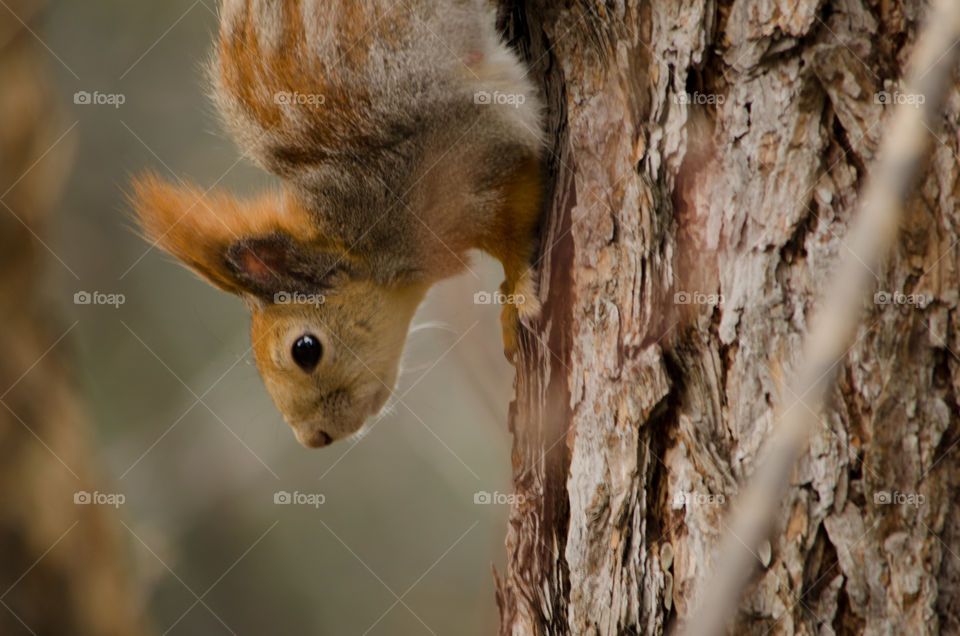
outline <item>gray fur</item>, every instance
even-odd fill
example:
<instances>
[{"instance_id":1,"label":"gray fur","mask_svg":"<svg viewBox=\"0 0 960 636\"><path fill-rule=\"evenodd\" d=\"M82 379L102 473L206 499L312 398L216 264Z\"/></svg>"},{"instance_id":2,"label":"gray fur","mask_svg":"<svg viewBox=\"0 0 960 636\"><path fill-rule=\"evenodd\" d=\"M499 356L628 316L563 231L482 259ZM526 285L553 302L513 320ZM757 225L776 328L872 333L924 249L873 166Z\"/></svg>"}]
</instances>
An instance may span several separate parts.
<instances>
[{"instance_id":1,"label":"gray fur","mask_svg":"<svg viewBox=\"0 0 960 636\"><path fill-rule=\"evenodd\" d=\"M297 52L298 63L320 76L334 78L350 92L371 94L370 105L350 104L361 125L350 125L344 114L335 135L318 135L313 113L307 105L289 105L280 127L268 127L244 108L241 97L230 92L213 67L215 100L227 125L245 151L262 166L291 184L312 210L323 233L341 240L351 253L363 254L370 262L370 275L382 282L436 280L460 269L460 251L488 221L498 203L495 180L527 157L539 155L541 147L540 99L513 52L501 42L495 31L493 15L484 0L421 0L397 5L403 27L397 43L373 39L362 66L350 65L349 46L330 22L306 20L306 43ZM255 16L260 47L273 51L290 43L283 42L280 0L225 0L223 12L224 32L230 38L246 10ZM303 0L297 5L304 16L332 16L343 9L341 3L324 0ZM476 103L475 96L480 93L522 96L523 105ZM305 92L303 87L286 86L285 90ZM363 0L363 6L386 5ZM481 62L470 62L481 52ZM261 78L264 86L274 78Z\"/></svg>"}]
</instances>

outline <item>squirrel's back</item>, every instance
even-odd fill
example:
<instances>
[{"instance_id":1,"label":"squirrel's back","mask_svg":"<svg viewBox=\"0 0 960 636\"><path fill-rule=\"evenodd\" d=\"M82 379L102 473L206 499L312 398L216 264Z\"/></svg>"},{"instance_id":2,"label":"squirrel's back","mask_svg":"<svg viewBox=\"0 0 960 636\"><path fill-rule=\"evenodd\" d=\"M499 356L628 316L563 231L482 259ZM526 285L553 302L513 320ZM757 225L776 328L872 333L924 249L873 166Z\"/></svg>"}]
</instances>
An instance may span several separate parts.
<instances>
[{"instance_id":1,"label":"squirrel's back","mask_svg":"<svg viewBox=\"0 0 960 636\"><path fill-rule=\"evenodd\" d=\"M298 180L300 173L334 159L337 166L350 157L364 161L378 153L401 152L406 142L434 129L438 132L480 112L484 118L497 118L496 126L481 126L536 152L540 128L537 96L514 54L498 38L487 0L415 0L399 3L366 0L225 0L222 7L220 40L210 70L215 100L225 121L243 148L269 171ZM503 94L502 103L484 103L485 99L496 101ZM487 106L487 113L471 106Z\"/></svg>"}]
</instances>

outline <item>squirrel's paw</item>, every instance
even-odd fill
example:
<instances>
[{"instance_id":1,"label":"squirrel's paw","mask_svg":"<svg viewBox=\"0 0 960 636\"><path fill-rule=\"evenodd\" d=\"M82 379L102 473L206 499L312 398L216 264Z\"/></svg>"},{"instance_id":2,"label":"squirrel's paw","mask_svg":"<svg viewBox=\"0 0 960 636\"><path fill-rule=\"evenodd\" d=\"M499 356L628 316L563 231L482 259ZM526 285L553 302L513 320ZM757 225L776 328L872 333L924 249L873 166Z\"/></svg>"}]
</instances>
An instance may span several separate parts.
<instances>
[{"instance_id":1,"label":"squirrel's paw","mask_svg":"<svg viewBox=\"0 0 960 636\"><path fill-rule=\"evenodd\" d=\"M528 271L522 275L511 290L506 281L501 285L501 292L506 301L502 310L500 318L503 335L504 355L511 364L515 362L519 340L519 330L524 328L524 324L536 319L540 314L541 306L537 293L537 285L533 279L532 272Z\"/></svg>"},{"instance_id":2,"label":"squirrel's paw","mask_svg":"<svg viewBox=\"0 0 960 636\"><path fill-rule=\"evenodd\" d=\"M531 268L524 272L516 283L512 291L513 298L516 309L520 319L525 322L529 322L539 317L541 310L541 304L538 294L538 287L533 277L534 273Z\"/></svg>"},{"instance_id":3,"label":"squirrel's paw","mask_svg":"<svg viewBox=\"0 0 960 636\"><path fill-rule=\"evenodd\" d=\"M503 349L504 355L509 362L515 363L519 341L519 331L522 327L515 305L505 305L500 316L503 338Z\"/></svg>"}]
</instances>

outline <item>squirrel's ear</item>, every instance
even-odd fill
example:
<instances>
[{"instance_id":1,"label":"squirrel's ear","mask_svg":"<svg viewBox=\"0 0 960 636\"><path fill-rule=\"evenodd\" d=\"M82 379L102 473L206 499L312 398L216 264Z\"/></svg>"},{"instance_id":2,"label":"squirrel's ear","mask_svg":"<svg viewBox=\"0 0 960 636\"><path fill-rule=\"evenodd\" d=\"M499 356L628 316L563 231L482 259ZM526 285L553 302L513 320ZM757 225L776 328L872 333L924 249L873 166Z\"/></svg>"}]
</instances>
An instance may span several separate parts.
<instances>
[{"instance_id":1,"label":"squirrel's ear","mask_svg":"<svg viewBox=\"0 0 960 636\"><path fill-rule=\"evenodd\" d=\"M231 245L227 252L227 261L236 281L248 293L271 302L278 293L317 293L330 289L349 270L346 255L309 247L301 243L282 231L277 231L268 235L240 238Z\"/></svg>"},{"instance_id":2,"label":"squirrel's ear","mask_svg":"<svg viewBox=\"0 0 960 636\"><path fill-rule=\"evenodd\" d=\"M324 242L318 236L309 212L292 194L274 193L248 202L220 193L212 194L190 185L175 186L148 175L134 181L131 203L144 237L177 258L215 286L238 295L253 295L269 301L280 291L311 293L329 287L335 274L346 270L347 263L343 255L320 247Z\"/></svg>"}]
</instances>

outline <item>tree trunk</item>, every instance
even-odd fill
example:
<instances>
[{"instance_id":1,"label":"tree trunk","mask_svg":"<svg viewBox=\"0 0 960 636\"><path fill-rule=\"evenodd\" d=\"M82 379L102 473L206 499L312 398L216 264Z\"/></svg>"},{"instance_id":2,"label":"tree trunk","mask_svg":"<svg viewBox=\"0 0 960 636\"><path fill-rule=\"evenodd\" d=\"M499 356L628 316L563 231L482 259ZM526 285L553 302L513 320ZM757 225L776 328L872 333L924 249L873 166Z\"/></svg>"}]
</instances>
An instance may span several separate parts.
<instances>
[{"instance_id":1,"label":"tree trunk","mask_svg":"<svg viewBox=\"0 0 960 636\"><path fill-rule=\"evenodd\" d=\"M54 318L42 295L42 264L57 262L41 236L51 213L68 170L69 124L59 115L59 97L48 83L43 47L26 24L36 21L42 3L31 0L8 1L0 7L0 315L0 443L0 478L0 634L130 636L146 632L140 615L144 601L128 583L121 531L113 508L75 504L75 492L96 490L87 440L89 430L81 415L81 405L64 365L64 341L72 326Z\"/></svg>"},{"instance_id":2,"label":"tree trunk","mask_svg":"<svg viewBox=\"0 0 960 636\"><path fill-rule=\"evenodd\" d=\"M507 534L508 567L496 582L502 634L658 634L694 610L696 582L708 574L731 502L749 479L777 409L798 401L786 388L799 360L814 302L829 280L892 102L916 99L899 88L925 6L917 0L845 0L777 2L772 0L571 2L502 1L501 23L541 79L548 106L550 196L543 228L540 267L544 315L523 337L511 415L515 503ZM744 597L733 628L737 634L958 633L960 629L960 482L960 389L958 147L960 100L955 73L943 119L934 128L932 157L906 210L897 249L887 260L853 347L840 362L838 387L774 517L774 539L758 553L757 573Z\"/></svg>"}]
</instances>

